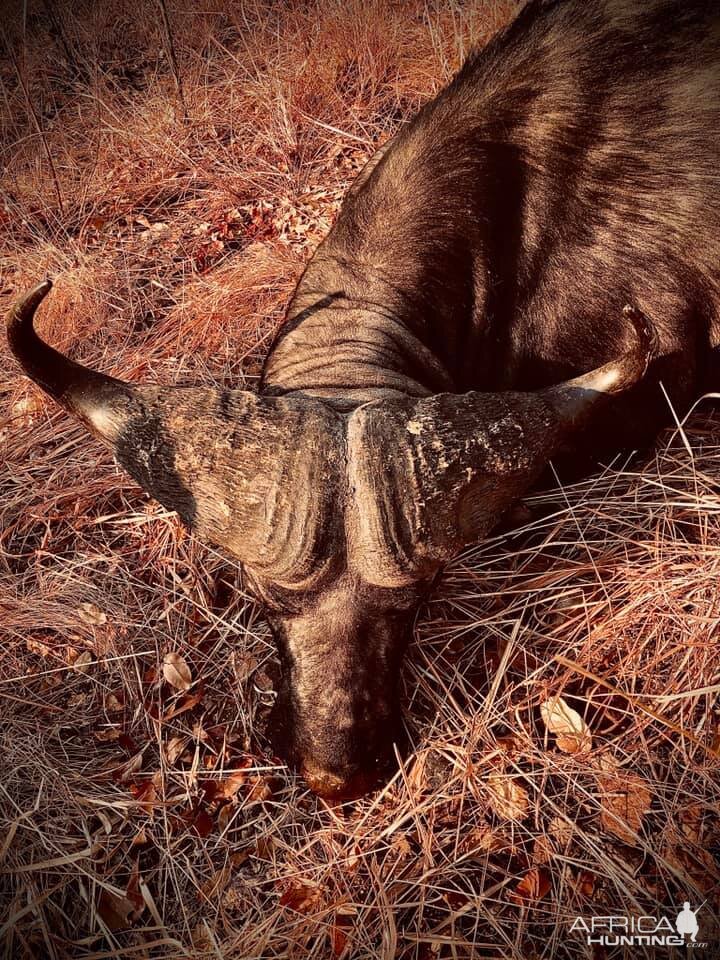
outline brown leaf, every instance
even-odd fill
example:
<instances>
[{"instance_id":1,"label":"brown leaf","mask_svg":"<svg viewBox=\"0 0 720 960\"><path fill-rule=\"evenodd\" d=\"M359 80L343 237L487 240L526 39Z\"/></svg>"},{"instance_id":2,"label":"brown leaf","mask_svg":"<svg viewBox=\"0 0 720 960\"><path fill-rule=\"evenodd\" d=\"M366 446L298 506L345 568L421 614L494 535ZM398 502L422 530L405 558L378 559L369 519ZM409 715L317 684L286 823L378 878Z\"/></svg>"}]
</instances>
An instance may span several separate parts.
<instances>
[{"instance_id":1,"label":"brown leaf","mask_svg":"<svg viewBox=\"0 0 720 960\"><path fill-rule=\"evenodd\" d=\"M330 935L332 952L334 957L340 958L346 950L349 940L348 935L343 925L337 922L332 925Z\"/></svg>"},{"instance_id":2,"label":"brown leaf","mask_svg":"<svg viewBox=\"0 0 720 960\"><path fill-rule=\"evenodd\" d=\"M680 824L683 835L690 841L695 843L700 840L702 831L703 814L702 809L698 804L693 804L680 813Z\"/></svg>"},{"instance_id":3,"label":"brown leaf","mask_svg":"<svg viewBox=\"0 0 720 960\"><path fill-rule=\"evenodd\" d=\"M407 771L406 778L408 789L412 795L428 787L427 766L428 750L416 753Z\"/></svg>"},{"instance_id":4,"label":"brown leaf","mask_svg":"<svg viewBox=\"0 0 720 960\"><path fill-rule=\"evenodd\" d=\"M637 834L641 827L643 817L651 808L652 794L646 782L640 777L625 770L620 771L619 764L611 756L605 755L599 759L602 773L598 775L599 785L603 792L601 796L601 824L606 831L613 834L624 842L632 845L638 842Z\"/></svg>"},{"instance_id":5,"label":"brown leaf","mask_svg":"<svg viewBox=\"0 0 720 960\"><path fill-rule=\"evenodd\" d=\"M596 882L596 876L592 872L586 871L581 871L577 880L577 889L582 896L589 898L593 895Z\"/></svg>"},{"instance_id":6,"label":"brown leaf","mask_svg":"<svg viewBox=\"0 0 720 960\"><path fill-rule=\"evenodd\" d=\"M166 722L187 711L192 709L200 703L204 695L204 690L201 684L194 693L192 693L181 699L179 703L164 714L163 719Z\"/></svg>"},{"instance_id":7,"label":"brown leaf","mask_svg":"<svg viewBox=\"0 0 720 960\"><path fill-rule=\"evenodd\" d=\"M254 678L254 684L257 690L261 693L266 693L272 691L274 688L273 682L269 675L263 670L256 671Z\"/></svg>"},{"instance_id":8,"label":"brown leaf","mask_svg":"<svg viewBox=\"0 0 720 960\"><path fill-rule=\"evenodd\" d=\"M251 777L249 789L247 793L247 800L259 802L265 801L271 798L273 793L273 783L270 778L259 775Z\"/></svg>"},{"instance_id":9,"label":"brown leaf","mask_svg":"<svg viewBox=\"0 0 720 960\"><path fill-rule=\"evenodd\" d=\"M140 889L139 859L135 859L125 892L127 899L133 904L135 914L134 919L136 919L141 915L145 908L145 902Z\"/></svg>"},{"instance_id":10,"label":"brown leaf","mask_svg":"<svg viewBox=\"0 0 720 960\"><path fill-rule=\"evenodd\" d=\"M319 888L315 885L308 882L299 881L295 881L285 890L280 899L280 905L300 913L310 913L316 910L319 906L321 902L321 896Z\"/></svg>"},{"instance_id":11,"label":"brown leaf","mask_svg":"<svg viewBox=\"0 0 720 960\"><path fill-rule=\"evenodd\" d=\"M506 848L508 844L507 840L499 829L493 828L488 825L482 825L471 829L462 837L459 846L460 852L464 854L487 852L485 851L496 852Z\"/></svg>"},{"instance_id":12,"label":"brown leaf","mask_svg":"<svg viewBox=\"0 0 720 960\"><path fill-rule=\"evenodd\" d=\"M128 782L132 777L136 773L141 769L143 761L143 756L142 751L140 751L132 757L119 769L117 776L119 782L124 783Z\"/></svg>"},{"instance_id":13,"label":"brown leaf","mask_svg":"<svg viewBox=\"0 0 720 960\"><path fill-rule=\"evenodd\" d=\"M199 893L206 901L211 901L223 892L230 880L231 876L231 869L229 865L225 865L224 867L213 872L209 878L199 887Z\"/></svg>"},{"instance_id":14,"label":"brown leaf","mask_svg":"<svg viewBox=\"0 0 720 960\"><path fill-rule=\"evenodd\" d=\"M413 855L413 847L405 833L396 833L391 843L393 862L398 863L403 862Z\"/></svg>"},{"instance_id":15,"label":"brown leaf","mask_svg":"<svg viewBox=\"0 0 720 960\"><path fill-rule=\"evenodd\" d=\"M548 732L555 735L558 749L567 753L588 753L592 748L592 737L589 727L579 713L572 708L562 696L556 696L540 705L540 710L542 718Z\"/></svg>"},{"instance_id":16,"label":"brown leaf","mask_svg":"<svg viewBox=\"0 0 720 960\"><path fill-rule=\"evenodd\" d=\"M242 682L249 678L258 666L258 660L247 653L244 654L236 653L233 659L233 664L236 680Z\"/></svg>"},{"instance_id":17,"label":"brown leaf","mask_svg":"<svg viewBox=\"0 0 720 960\"><path fill-rule=\"evenodd\" d=\"M75 693L68 697L67 704L67 708L78 708L84 706L89 700L89 695L86 693Z\"/></svg>"},{"instance_id":18,"label":"brown leaf","mask_svg":"<svg viewBox=\"0 0 720 960\"><path fill-rule=\"evenodd\" d=\"M563 817L556 816L551 819L548 826L548 832L554 839L561 851L564 851L567 846L571 841L574 835L574 826L570 821Z\"/></svg>"},{"instance_id":19,"label":"brown leaf","mask_svg":"<svg viewBox=\"0 0 720 960\"><path fill-rule=\"evenodd\" d=\"M462 909L469 901L469 897L467 893L453 890L445 892L443 895L451 910L456 911Z\"/></svg>"},{"instance_id":20,"label":"brown leaf","mask_svg":"<svg viewBox=\"0 0 720 960\"><path fill-rule=\"evenodd\" d=\"M72 669L77 672L86 675L90 673L93 662L93 657L91 651L85 651L79 655L72 665Z\"/></svg>"},{"instance_id":21,"label":"brown leaf","mask_svg":"<svg viewBox=\"0 0 720 960\"><path fill-rule=\"evenodd\" d=\"M555 850L552 841L547 835L541 834L536 837L533 849L532 859L533 865L541 865L549 863L555 854Z\"/></svg>"},{"instance_id":22,"label":"brown leaf","mask_svg":"<svg viewBox=\"0 0 720 960\"><path fill-rule=\"evenodd\" d=\"M85 602L80 605L77 611L80 619L87 624L95 626L103 625L107 623L107 614L93 603Z\"/></svg>"},{"instance_id":23,"label":"brown leaf","mask_svg":"<svg viewBox=\"0 0 720 960\"><path fill-rule=\"evenodd\" d=\"M676 870L686 883L693 883L704 892L708 892L720 881L720 872L717 864L706 844L701 839L701 826L691 812L689 821L684 810L679 816L680 828L670 821L664 831L662 854L664 859Z\"/></svg>"},{"instance_id":24,"label":"brown leaf","mask_svg":"<svg viewBox=\"0 0 720 960\"><path fill-rule=\"evenodd\" d=\"M163 675L165 680L176 689L187 692L192 684L192 674L189 667L183 657L176 652L172 651L166 654L163 661Z\"/></svg>"},{"instance_id":25,"label":"brown leaf","mask_svg":"<svg viewBox=\"0 0 720 960\"><path fill-rule=\"evenodd\" d=\"M119 746L126 750L131 756L139 752L140 748L131 735L126 732L122 732L118 739Z\"/></svg>"},{"instance_id":26,"label":"brown leaf","mask_svg":"<svg viewBox=\"0 0 720 960\"><path fill-rule=\"evenodd\" d=\"M493 774L488 777L487 786L490 796L490 803L494 811L499 817L509 820L522 820L528 813L529 798L526 790L514 779L506 774Z\"/></svg>"},{"instance_id":27,"label":"brown leaf","mask_svg":"<svg viewBox=\"0 0 720 960\"><path fill-rule=\"evenodd\" d=\"M52 647L43 641L32 637L27 637L25 641L26 647L28 651L43 657L48 657L54 652Z\"/></svg>"},{"instance_id":28,"label":"brown leaf","mask_svg":"<svg viewBox=\"0 0 720 960\"><path fill-rule=\"evenodd\" d=\"M208 802L232 800L238 792L248 781L248 775L247 768L251 766L253 761L248 757L237 761L237 769L231 771L222 779L209 779L202 782L204 799Z\"/></svg>"},{"instance_id":29,"label":"brown leaf","mask_svg":"<svg viewBox=\"0 0 720 960\"><path fill-rule=\"evenodd\" d=\"M511 893L509 897L519 903L533 903L542 899L547 895L551 888L551 877L549 871L543 868L533 868L526 873Z\"/></svg>"},{"instance_id":30,"label":"brown leaf","mask_svg":"<svg viewBox=\"0 0 720 960\"><path fill-rule=\"evenodd\" d=\"M94 738L101 742L117 741L121 735L120 729L116 727L110 727L94 731Z\"/></svg>"},{"instance_id":31,"label":"brown leaf","mask_svg":"<svg viewBox=\"0 0 720 960\"><path fill-rule=\"evenodd\" d=\"M97 909L102 920L110 930L117 931L128 928L132 923L132 919L136 909L135 904L126 896L120 896L104 889L100 893Z\"/></svg>"},{"instance_id":32,"label":"brown leaf","mask_svg":"<svg viewBox=\"0 0 720 960\"><path fill-rule=\"evenodd\" d=\"M116 694L111 692L105 698L105 709L109 712L117 712L123 710L123 704Z\"/></svg>"},{"instance_id":33,"label":"brown leaf","mask_svg":"<svg viewBox=\"0 0 720 960\"><path fill-rule=\"evenodd\" d=\"M155 807L159 805L156 785L152 780L148 780L142 783L130 785L130 790L133 795L139 802L140 807L153 818Z\"/></svg>"},{"instance_id":34,"label":"brown leaf","mask_svg":"<svg viewBox=\"0 0 720 960\"><path fill-rule=\"evenodd\" d=\"M217 822L218 830L222 833L227 829L228 825L236 811L232 805L228 804L225 804L221 806L217 815Z\"/></svg>"},{"instance_id":35,"label":"brown leaf","mask_svg":"<svg viewBox=\"0 0 720 960\"><path fill-rule=\"evenodd\" d=\"M165 753L166 759L169 764L173 765L182 754L185 748L187 742L187 738L182 736L177 736L170 739L165 746Z\"/></svg>"},{"instance_id":36,"label":"brown leaf","mask_svg":"<svg viewBox=\"0 0 720 960\"><path fill-rule=\"evenodd\" d=\"M202 838L207 837L212 831L214 824L212 817L205 810L199 810L193 818L191 825L192 829Z\"/></svg>"}]
</instances>

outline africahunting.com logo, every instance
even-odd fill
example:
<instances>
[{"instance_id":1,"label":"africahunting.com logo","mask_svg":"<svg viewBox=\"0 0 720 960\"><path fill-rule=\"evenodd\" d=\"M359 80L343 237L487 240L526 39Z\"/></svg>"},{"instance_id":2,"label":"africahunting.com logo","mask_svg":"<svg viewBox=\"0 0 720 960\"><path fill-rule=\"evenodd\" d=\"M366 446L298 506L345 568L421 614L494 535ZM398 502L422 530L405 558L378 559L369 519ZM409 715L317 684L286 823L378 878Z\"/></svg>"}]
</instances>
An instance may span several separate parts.
<instances>
[{"instance_id":1,"label":"africahunting.com logo","mask_svg":"<svg viewBox=\"0 0 720 960\"><path fill-rule=\"evenodd\" d=\"M571 932L584 936L588 945L596 944L606 946L647 946L670 947L687 946L696 949L708 947L708 943L699 940L700 927L697 915L705 904L693 910L687 900L676 919L666 915L652 916L607 916L587 918L576 917L571 924Z\"/></svg>"}]
</instances>

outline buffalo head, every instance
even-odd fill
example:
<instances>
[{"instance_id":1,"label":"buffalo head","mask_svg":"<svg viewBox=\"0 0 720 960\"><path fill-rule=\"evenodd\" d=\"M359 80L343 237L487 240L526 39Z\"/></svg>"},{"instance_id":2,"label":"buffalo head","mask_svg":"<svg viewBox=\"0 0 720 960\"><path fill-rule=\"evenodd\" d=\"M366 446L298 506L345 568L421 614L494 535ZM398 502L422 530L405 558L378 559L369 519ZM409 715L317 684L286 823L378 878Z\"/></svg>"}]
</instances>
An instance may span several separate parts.
<instances>
[{"instance_id":1,"label":"buffalo head","mask_svg":"<svg viewBox=\"0 0 720 960\"><path fill-rule=\"evenodd\" d=\"M284 672L274 714L275 745L279 753L301 769L313 790L332 799L358 795L372 786L390 765L401 736L396 691L400 666L418 605L442 567L462 546L483 536L531 483L604 394L625 390L641 378L648 362L649 335L639 316L632 313L637 335L627 355L589 374L538 392L438 394L421 398L387 397L352 406L298 392L278 397L202 387L162 387L125 383L79 365L48 346L35 334L32 316L52 285L46 280L20 299L8 314L8 342L27 375L108 445L123 468L163 505L178 512L189 528L242 562L275 636Z\"/></svg>"}]
</instances>

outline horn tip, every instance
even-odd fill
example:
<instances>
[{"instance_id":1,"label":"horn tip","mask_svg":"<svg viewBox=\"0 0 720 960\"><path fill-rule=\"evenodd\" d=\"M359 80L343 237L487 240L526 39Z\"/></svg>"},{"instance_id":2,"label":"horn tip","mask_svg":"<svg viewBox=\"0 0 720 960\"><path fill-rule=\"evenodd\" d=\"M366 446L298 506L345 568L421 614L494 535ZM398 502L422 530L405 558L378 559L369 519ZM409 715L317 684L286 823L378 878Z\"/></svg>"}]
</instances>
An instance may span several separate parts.
<instances>
[{"instance_id":1,"label":"horn tip","mask_svg":"<svg viewBox=\"0 0 720 960\"><path fill-rule=\"evenodd\" d=\"M656 333L646 314L645 314L638 308L627 303L623 309L623 316L629 320L633 324L638 342L638 352L644 354L647 364L654 350L656 343Z\"/></svg>"},{"instance_id":2,"label":"horn tip","mask_svg":"<svg viewBox=\"0 0 720 960\"><path fill-rule=\"evenodd\" d=\"M9 332L22 329L32 324L35 311L54 285L50 278L46 278L18 298L8 313L7 324Z\"/></svg>"},{"instance_id":3,"label":"horn tip","mask_svg":"<svg viewBox=\"0 0 720 960\"><path fill-rule=\"evenodd\" d=\"M47 278L20 296L11 307L6 317L6 328L8 343L11 351L27 371L27 365L26 360L29 347L33 345L37 338L34 329L33 321L37 308L53 286L52 281Z\"/></svg>"}]
</instances>

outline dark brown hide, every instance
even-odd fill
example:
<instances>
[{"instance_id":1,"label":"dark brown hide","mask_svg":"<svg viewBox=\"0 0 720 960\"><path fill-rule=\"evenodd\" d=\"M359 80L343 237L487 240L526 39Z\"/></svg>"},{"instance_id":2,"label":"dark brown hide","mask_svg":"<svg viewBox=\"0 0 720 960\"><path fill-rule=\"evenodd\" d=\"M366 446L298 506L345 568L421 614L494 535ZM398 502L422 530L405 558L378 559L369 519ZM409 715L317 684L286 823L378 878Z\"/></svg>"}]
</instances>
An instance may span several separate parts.
<instances>
[{"instance_id":1,"label":"dark brown hide","mask_svg":"<svg viewBox=\"0 0 720 960\"><path fill-rule=\"evenodd\" d=\"M374 156L349 192L335 226L308 265L288 309L287 321L267 359L260 396L204 389L134 387L77 366L41 342L32 331L32 314L49 287L43 285L20 302L8 321L10 344L27 373L113 447L122 465L165 505L178 510L192 528L242 561L268 614L285 669L275 714L278 750L302 768L317 792L339 798L363 791L392 759L398 723L395 689L401 657L419 600L452 553L490 529L559 448L590 446L593 452L645 442L670 415L666 394L680 413L705 386L717 388L720 290L720 18L715 2L695 0L534 0L486 48L472 55L453 82ZM655 336L652 347L640 314L622 310L629 302L646 316Z\"/></svg>"},{"instance_id":2,"label":"dark brown hide","mask_svg":"<svg viewBox=\"0 0 720 960\"><path fill-rule=\"evenodd\" d=\"M477 538L527 488L565 437L579 426L604 393L625 389L643 376L651 346L641 318L635 318L636 338L629 355L585 376L539 393L441 394L421 399L388 397L338 411L335 404L299 394L286 397L257 397L245 392L199 388L135 386L117 381L68 362L37 337L32 326L34 310L51 286L46 282L20 300L7 319L12 349L28 371L42 371L41 385L111 445L118 461L152 496L179 513L189 528L243 562L256 595L263 601L282 661L284 677L273 716L276 750L301 768L313 789L336 800L361 794L390 767L401 738L396 688L400 664L417 606L442 564L465 543ZM52 367L43 368L42 356L52 359Z\"/></svg>"}]
</instances>

